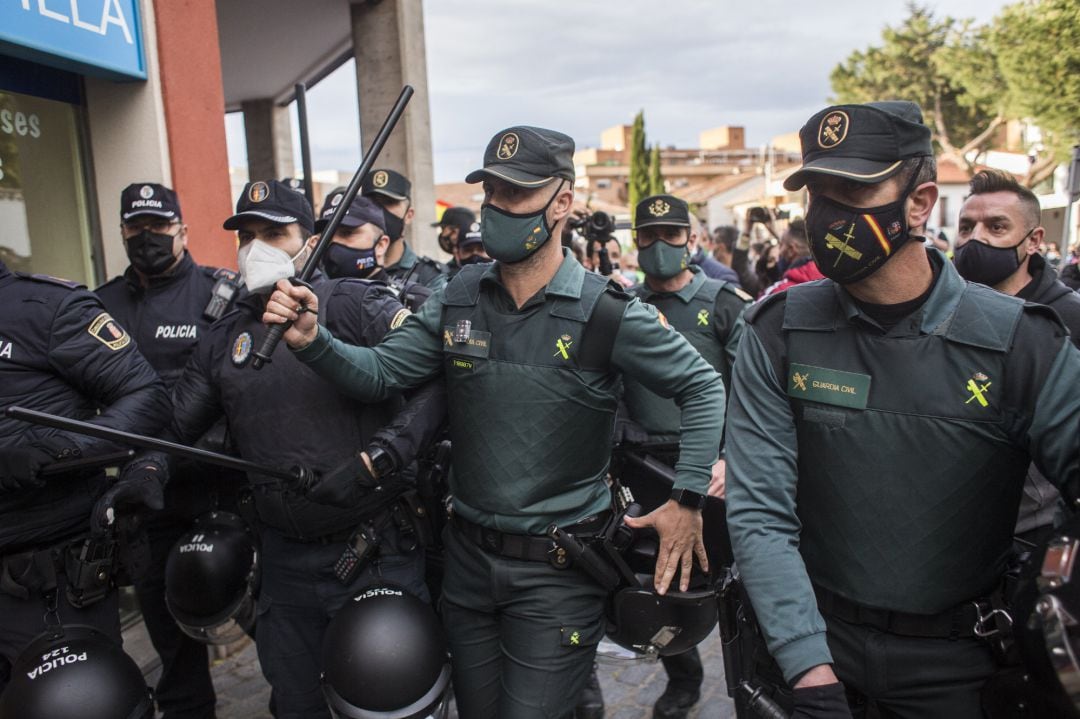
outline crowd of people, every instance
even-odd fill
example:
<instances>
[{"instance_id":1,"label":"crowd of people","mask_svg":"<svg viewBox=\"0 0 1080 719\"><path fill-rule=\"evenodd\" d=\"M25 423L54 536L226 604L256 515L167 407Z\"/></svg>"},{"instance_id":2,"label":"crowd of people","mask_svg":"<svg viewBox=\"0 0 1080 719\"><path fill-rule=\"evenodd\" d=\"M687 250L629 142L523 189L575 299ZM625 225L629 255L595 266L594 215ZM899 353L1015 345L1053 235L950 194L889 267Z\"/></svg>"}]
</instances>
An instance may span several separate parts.
<instances>
[{"instance_id":1,"label":"crowd of people","mask_svg":"<svg viewBox=\"0 0 1080 719\"><path fill-rule=\"evenodd\" d=\"M662 604L736 572L762 645L755 667L728 667L798 717L983 717L987 687L1011 665L996 652L988 622L1008 601L1000 587L1019 540L1037 547L1080 496L1080 297L1058 277L1077 279L1077 247L1064 260L1044 237L1037 198L1005 172L983 171L973 177L951 249L923 237L938 194L930 131L911 102L825 107L802 127L803 165L785 184L810 194L806 217L790 219L753 207L740 225L708 229L674 194L649 195L632 208L633 246L577 238L572 138L553 130L519 125L496 133L468 181L484 188L482 212L448 208L433 229L449 263L417 255L404 238L413 221L410 180L390 167L370 171L355 198L339 187L318 208L285 181L249 181L222 226L237 233L239 272L199 266L188 252L181 197L160 183L133 183L120 195L120 227L130 267L94 292L54 278L0 270L0 401L239 457L265 467L298 467L294 480L252 468L246 475L143 450L112 475L92 463L50 474L50 465L114 450L113 442L0 417L0 690L20 679L10 669L35 637L68 625L89 625L119 643L116 584L132 582L162 669L154 700L166 719L214 717L215 697L204 646L173 619L164 571L176 541L207 511L238 512L258 538L260 581L251 626L275 717L330 717L327 697L353 704L325 687L324 634L349 601L388 585L438 607L449 648L453 693L461 717L603 717L594 653L613 622L611 591L557 536L592 545L622 526L649 540L650 573L621 577ZM699 700L704 668L696 650L664 652L672 637L658 633L636 648L660 654L670 679L653 716L685 717ZM130 577L121 580L119 562L98 563L96 593L86 586L88 541L118 542ZM619 447L639 447L667 478L610 460ZM618 487L629 487L645 509L624 516ZM448 485L438 484L436 452L449 442ZM275 325L285 341L265 357L259 341ZM322 261L308 283L294 280L317 251ZM450 691L443 683L428 708L434 713Z\"/></svg>"}]
</instances>

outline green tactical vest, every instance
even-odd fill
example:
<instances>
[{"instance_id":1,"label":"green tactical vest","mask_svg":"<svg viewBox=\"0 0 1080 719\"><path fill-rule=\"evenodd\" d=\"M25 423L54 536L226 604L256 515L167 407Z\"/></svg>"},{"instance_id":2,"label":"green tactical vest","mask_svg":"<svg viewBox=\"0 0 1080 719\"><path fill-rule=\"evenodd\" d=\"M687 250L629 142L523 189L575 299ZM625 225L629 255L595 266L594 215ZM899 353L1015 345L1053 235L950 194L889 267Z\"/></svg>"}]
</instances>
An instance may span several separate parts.
<instances>
[{"instance_id":1,"label":"green tactical vest","mask_svg":"<svg viewBox=\"0 0 1080 719\"><path fill-rule=\"evenodd\" d=\"M722 291L734 292L730 285L706 281L699 288L689 303L673 295L644 297L648 292L644 286L633 287L630 292L654 306L664 315L671 327L684 337L714 369L720 372L725 360L725 348L713 325L713 317L716 312L717 299ZM631 417L651 435L679 436L681 423L681 410L673 399L660 396L634 380L626 378L624 400Z\"/></svg>"},{"instance_id":2,"label":"green tactical vest","mask_svg":"<svg viewBox=\"0 0 1080 719\"><path fill-rule=\"evenodd\" d=\"M608 281L598 275L585 272L580 299L552 296L519 312L498 311L480 286L484 265L463 268L446 287L443 302L443 346L453 457L451 484L455 511L470 521L514 533L543 534L551 523L569 524L611 506L605 479L611 451L614 416L621 385L619 375L604 367L582 367L577 360L583 344L583 331Z\"/></svg>"},{"instance_id":3,"label":"green tactical vest","mask_svg":"<svg viewBox=\"0 0 1080 719\"><path fill-rule=\"evenodd\" d=\"M787 347L784 383L795 415L798 446L797 512L802 524L800 550L813 581L861 605L915 613L933 614L988 592L999 581L1010 546L1026 469L1030 459L1005 433L1009 419L999 402L1006 379L1005 359L1023 309L1020 301L978 285L967 285L951 316L931 335L913 332L901 337L859 331L845 320L833 284L813 283L788 289L783 324ZM902 322L918 322L922 312Z\"/></svg>"}]
</instances>

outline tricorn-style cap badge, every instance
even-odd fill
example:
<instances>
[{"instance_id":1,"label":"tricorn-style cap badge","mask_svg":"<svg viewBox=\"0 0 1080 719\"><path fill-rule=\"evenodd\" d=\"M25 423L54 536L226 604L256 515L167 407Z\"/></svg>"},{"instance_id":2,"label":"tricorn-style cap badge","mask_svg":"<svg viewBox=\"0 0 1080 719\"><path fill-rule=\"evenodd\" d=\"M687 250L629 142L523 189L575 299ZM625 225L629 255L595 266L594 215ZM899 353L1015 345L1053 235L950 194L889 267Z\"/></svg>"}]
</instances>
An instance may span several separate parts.
<instances>
[{"instance_id":1,"label":"tricorn-style cap badge","mask_svg":"<svg viewBox=\"0 0 1080 719\"><path fill-rule=\"evenodd\" d=\"M519 139L516 133L511 132L504 135L500 141L497 156L501 159L505 160L510 159L515 155L518 150L519 144Z\"/></svg>"},{"instance_id":2,"label":"tricorn-style cap badge","mask_svg":"<svg viewBox=\"0 0 1080 719\"><path fill-rule=\"evenodd\" d=\"M662 200L658 199L650 204L648 209L651 215L655 217L659 217L667 215L671 208L669 204Z\"/></svg>"},{"instance_id":3,"label":"tricorn-style cap badge","mask_svg":"<svg viewBox=\"0 0 1080 719\"><path fill-rule=\"evenodd\" d=\"M387 172L380 170L373 175L372 182L373 186L377 188L381 188L386 186L389 178Z\"/></svg>"},{"instance_id":4,"label":"tricorn-style cap badge","mask_svg":"<svg viewBox=\"0 0 1080 719\"><path fill-rule=\"evenodd\" d=\"M269 190L268 185L264 182L260 181L251 185L248 195L250 201L256 203L260 202L266 199L269 194Z\"/></svg>"},{"instance_id":5,"label":"tricorn-style cap badge","mask_svg":"<svg viewBox=\"0 0 1080 719\"><path fill-rule=\"evenodd\" d=\"M830 149L840 144L846 137L850 123L849 117L845 112L837 110L826 115L821 122L818 134L818 145L824 149Z\"/></svg>"}]
</instances>

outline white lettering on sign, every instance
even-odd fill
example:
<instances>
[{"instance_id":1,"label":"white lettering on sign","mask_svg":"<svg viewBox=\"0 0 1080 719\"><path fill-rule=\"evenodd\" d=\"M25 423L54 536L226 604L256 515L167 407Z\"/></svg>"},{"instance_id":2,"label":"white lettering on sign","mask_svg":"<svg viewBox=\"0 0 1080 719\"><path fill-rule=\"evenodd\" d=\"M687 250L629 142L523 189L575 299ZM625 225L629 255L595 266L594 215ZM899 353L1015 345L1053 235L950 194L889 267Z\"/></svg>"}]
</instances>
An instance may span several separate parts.
<instances>
[{"instance_id":1,"label":"white lettering on sign","mask_svg":"<svg viewBox=\"0 0 1080 719\"><path fill-rule=\"evenodd\" d=\"M197 334L197 325L159 325L156 330L155 335L155 339L162 338L172 339L179 338L196 338Z\"/></svg>"},{"instance_id":2,"label":"white lettering on sign","mask_svg":"<svg viewBox=\"0 0 1080 719\"><path fill-rule=\"evenodd\" d=\"M40 123L40 118L35 114L26 115L26 113L5 109L0 111L0 132L11 135L28 136L35 139L41 136Z\"/></svg>"},{"instance_id":3,"label":"white lettering on sign","mask_svg":"<svg viewBox=\"0 0 1080 719\"><path fill-rule=\"evenodd\" d=\"M80 17L79 0L67 0L70 8L70 17L54 9L47 8L47 2L51 1L55 7L62 4L62 0L37 0L36 7L38 14L45 18L66 24L72 24L80 29L102 35L106 35L111 24L119 27L127 44L134 44L127 19L120 4L120 0L104 0L100 11L98 24L87 22ZM31 12L31 0L21 0L23 10Z\"/></svg>"},{"instance_id":4,"label":"white lettering on sign","mask_svg":"<svg viewBox=\"0 0 1080 719\"><path fill-rule=\"evenodd\" d=\"M12 343L0 340L0 358L12 359L12 350L13 346Z\"/></svg>"}]
</instances>

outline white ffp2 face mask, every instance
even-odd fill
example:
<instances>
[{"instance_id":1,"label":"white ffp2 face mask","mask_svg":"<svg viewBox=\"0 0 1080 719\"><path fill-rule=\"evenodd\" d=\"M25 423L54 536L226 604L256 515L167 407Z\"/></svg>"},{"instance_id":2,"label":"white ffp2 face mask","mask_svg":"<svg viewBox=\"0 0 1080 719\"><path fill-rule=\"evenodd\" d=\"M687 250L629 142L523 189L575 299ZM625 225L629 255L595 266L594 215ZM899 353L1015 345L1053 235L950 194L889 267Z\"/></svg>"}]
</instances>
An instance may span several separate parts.
<instances>
[{"instance_id":1,"label":"white ffp2 face mask","mask_svg":"<svg viewBox=\"0 0 1080 719\"><path fill-rule=\"evenodd\" d=\"M270 245L260 240L256 239L241 247L238 253L238 266L249 292L257 293L272 289L278 280L289 278L296 273L295 260L304 252L305 244L297 254L291 257L285 251Z\"/></svg>"}]
</instances>

